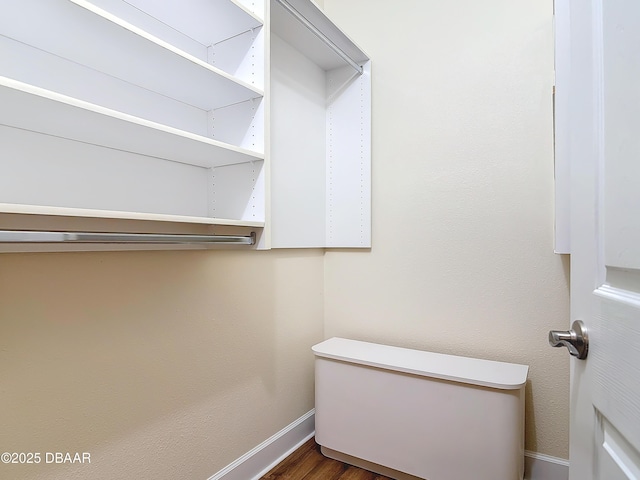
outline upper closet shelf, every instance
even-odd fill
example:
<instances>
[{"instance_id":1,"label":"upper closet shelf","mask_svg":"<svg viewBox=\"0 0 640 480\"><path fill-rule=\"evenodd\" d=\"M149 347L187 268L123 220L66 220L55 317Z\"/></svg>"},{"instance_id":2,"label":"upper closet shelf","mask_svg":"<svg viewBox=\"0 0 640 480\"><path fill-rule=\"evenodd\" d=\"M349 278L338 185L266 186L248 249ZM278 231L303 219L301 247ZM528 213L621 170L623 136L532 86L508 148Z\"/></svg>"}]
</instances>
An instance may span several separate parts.
<instances>
[{"instance_id":1,"label":"upper closet shelf","mask_svg":"<svg viewBox=\"0 0 640 480\"><path fill-rule=\"evenodd\" d=\"M83 66L97 76L107 73L111 77L204 110L209 110L263 96L263 91L230 75L206 62L207 58L206 48L203 44L204 54L195 48L186 51L84 0L36 2L29 6L34 0L22 0L3 10L0 26L3 36L24 44L58 58ZM4 75L49 89L48 83L63 84L56 79L67 72L50 69L51 80L41 75L35 82L31 79L38 74L21 68L20 62L26 60L15 55L10 56L3 68ZM146 16L154 22L146 21L145 27L159 24L157 19ZM181 39L185 34L168 29ZM46 20L51 24L43 28L40 21ZM172 75L159 75L158 71L172 72ZM112 1L104 3L122 4L122 0ZM181 42L181 46L190 47L186 42ZM166 31L168 25L161 24ZM65 95L71 92L59 91ZM35 20L33 12L38 12ZM239 12L246 13L234 6ZM88 101L93 98L81 98ZM26 53L31 56L37 53ZM86 93L96 95L100 93Z\"/></svg>"},{"instance_id":2,"label":"upper closet shelf","mask_svg":"<svg viewBox=\"0 0 640 480\"><path fill-rule=\"evenodd\" d=\"M140 27L147 32L205 60L206 54L201 58L196 51L228 39L246 31L261 27L264 22L237 0L183 0L179 2L151 0L70 0L86 8L94 5L133 25ZM180 8L175 8L178 3Z\"/></svg>"},{"instance_id":3,"label":"upper closet shelf","mask_svg":"<svg viewBox=\"0 0 640 480\"><path fill-rule=\"evenodd\" d=\"M352 62L361 66L369 60L368 56L346 35L312 2L308 0L271 0L271 31L296 48L315 63L325 70L332 70Z\"/></svg>"},{"instance_id":4,"label":"upper closet shelf","mask_svg":"<svg viewBox=\"0 0 640 480\"><path fill-rule=\"evenodd\" d=\"M0 124L92 144L182 163L206 167L212 167L250 162L264 159L264 154L255 152L106 108L0 76Z\"/></svg>"}]
</instances>

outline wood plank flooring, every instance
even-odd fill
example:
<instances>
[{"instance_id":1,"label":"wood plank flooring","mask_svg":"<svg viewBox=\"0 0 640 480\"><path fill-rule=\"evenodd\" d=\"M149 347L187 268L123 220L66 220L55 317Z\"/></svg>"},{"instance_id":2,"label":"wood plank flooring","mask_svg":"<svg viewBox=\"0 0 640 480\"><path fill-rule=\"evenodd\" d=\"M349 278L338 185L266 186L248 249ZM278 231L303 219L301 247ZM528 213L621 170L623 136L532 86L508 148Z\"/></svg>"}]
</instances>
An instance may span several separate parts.
<instances>
[{"instance_id":1,"label":"wood plank flooring","mask_svg":"<svg viewBox=\"0 0 640 480\"><path fill-rule=\"evenodd\" d=\"M320 451L319 445L318 446L313 437L264 476L260 480L392 480L386 477L325 457Z\"/></svg>"}]
</instances>

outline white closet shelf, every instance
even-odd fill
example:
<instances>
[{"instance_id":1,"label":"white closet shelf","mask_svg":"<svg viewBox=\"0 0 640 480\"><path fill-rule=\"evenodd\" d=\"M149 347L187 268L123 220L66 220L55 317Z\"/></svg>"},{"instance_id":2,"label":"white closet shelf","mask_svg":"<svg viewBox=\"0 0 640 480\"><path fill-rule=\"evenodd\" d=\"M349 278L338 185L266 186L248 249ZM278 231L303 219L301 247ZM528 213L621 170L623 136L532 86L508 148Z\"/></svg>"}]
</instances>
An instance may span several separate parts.
<instances>
[{"instance_id":1,"label":"white closet shelf","mask_svg":"<svg viewBox=\"0 0 640 480\"><path fill-rule=\"evenodd\" d=\"M169 1L147 0L70 0L80 5L92 4L168 42L177 46L190 44L196 48L209 46L249 30L263 26L263 20L237 0L181 0L179 9L175 9L175 4ZM189 47L185 51L192 51Z\"/></svg>"},{"instance_id":2,"label":"white closet shelf","mask_svg":"<svg viewBox=\"0 0 640 480\"><path fill-rule=\"evenodd\" d=\"M0 124L82 142L135 153L166 160L204 167L213 167L264 160L263 154L252 151L103 107L0 76Z\"/></svg>"},{"instance_id":3,"label":"white closet shelf","mask_svg":"<svg viewBox=\"0 0 640 480\"><path fill-rule=\"evenodd\" d=\"M109 30L106 34L113 33L113 41L105 45L101 38L96 38L96 44L100 45L100 58L107 58L112 55L116 58L122 58L124 48L128 49L128 54L138 59L144 59L144 64L155 65L162 65L164 69L174 72L181 81L170 81L170 92L172 97L193 105L203 96L200 92L208 90L217 96L210 99L210 104L200 107L206 109L212 109L265 95L263 91L221 70L130 23L84 0L71 0L76 4L95 14L96 28ZM155 81L173 77L158 75L153 69L151 75ZM71 22L63 26L67 30L77 28L77 23ZM125 45L120 45L117 39L125 35L127 36ZM160 89L155 89L152 84L151 89L163 93ZM177 90L178 85L183 87L182 91ZM131 69L133 65L129 64L126 69ZM84 25L82 31L86 33ZM117 34L119 29L121 35ZM185 82L186 77L189 81ZM186 98L182 99L183 94Z\"/></svg>"},{"instance_id":4,"label":"white closet shelf","mask_svg":"<svg viewBox=\"0 0 640 480\"><path fill-rule=\"evenodd\" d=\"M319 66L325 70L331 70L345 65L344 59L331 48L306 26L300 21L300 17L308 24L312 25L322 36L341 51L354 62L361 65L368 61L369 57L310 0L284 0L285 7L277 0L271 0L271 31L293 46ZM288 10L292 10L296 12L297 19Z\"/></svg>"},{"instance_id":5,"label":"white closet shelf","mask_svg":"<svg viewBox=\"0 0 640 480\"><path fill-rule=\"evenodd\" d=\"M23 21L23 16L32 14L21 2L3 13L4 19L0 21L3 35L33 46L49 53L86 66L98 72L107 72L112 76L157 93L205 110L209 110L263 96L262 90L227 73L132 24L84 0L75 0L66 7L66 14L57 13L53 5L40 5L37 10L52 8L51 17L56 31L45 33L36 25ZM173 75L158 75L158 71L170 71ZM82 38L81 47L73 40ZM51 71L50 75L58 75L63 72Z\"/></svg>"},{"instance_id":6,"label":"white closet shelf","mask_svg":"<svg viewBox=\"0 0 640 480\"><path fill-rule=\"evenodd\" d=\"M106 219L147 221L211 225L262 228L265 222L205 217L160 214L105 210L59 207L43 206L0 203L0 213L7 214L36 215L42 216L73 217Z\"/></svg>"}]
</instances>

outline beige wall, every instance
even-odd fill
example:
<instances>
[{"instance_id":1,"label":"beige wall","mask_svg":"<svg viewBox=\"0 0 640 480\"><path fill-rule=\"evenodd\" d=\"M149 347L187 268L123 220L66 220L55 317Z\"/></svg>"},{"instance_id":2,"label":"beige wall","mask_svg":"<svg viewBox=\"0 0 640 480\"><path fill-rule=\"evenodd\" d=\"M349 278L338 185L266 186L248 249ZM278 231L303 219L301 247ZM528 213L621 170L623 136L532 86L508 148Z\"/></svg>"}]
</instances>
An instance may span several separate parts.
<instances>
[{"instance_id":1,"label":"beige wall","mask_svg":"<svg viewBox=\"0 0 640 480\"><path fill-rule=\"evenodd\" d=\"M546 339L548 329L568 327L568 263L553 253L552 75L553 71L552 1L468 0L442 1L324 0L325 11L373 58L373 249L369 252L330 252L325 259L325 335L349 337L437 351L527 364L531 366L527 394L526 449L559 457L568 457L568 354L548 347Z\"/></svg>"},{"instance_id":2,"label":"beige wall","mask_svg":"<svg viewBox=\"0 0 640 480\"><path fill-rule=\"evenodd\" d=\"M205 479L313 408L313 362L310 346L322 340L323 296L323 259L321 250L277 252L185 252L14 254L0 255L0 452L90 452L92 464L68 468L54 465L0 466L0 478L61 480L86 479Z\"/></svg>"}]
</instances>

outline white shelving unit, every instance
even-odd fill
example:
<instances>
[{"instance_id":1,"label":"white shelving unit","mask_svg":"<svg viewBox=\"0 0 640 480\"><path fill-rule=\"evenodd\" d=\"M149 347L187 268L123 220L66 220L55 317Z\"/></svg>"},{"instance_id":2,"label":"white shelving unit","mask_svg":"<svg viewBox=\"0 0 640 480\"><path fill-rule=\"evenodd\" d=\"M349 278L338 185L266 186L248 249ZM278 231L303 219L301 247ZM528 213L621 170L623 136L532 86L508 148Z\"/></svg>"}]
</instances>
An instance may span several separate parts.
<instances>
[{"instance_id":1,"label":"white shelving unit","mask_svg":"<svg viewBox=\"0 0 640 480\"><path fill-rule=\"evenodd\" d=\"M139 232L144 233L257 233L259 247L367 246L370 83L367 58L309 1L291 2L364 66L365 74L354 77L326 46L309 41L309 31L280 6L249 0L23 0L2 4L0 12L0 230L35 229ZM33 245L3 244L1 251L34 250ZM59 250L61 246L49 245L36 249Z\"/></svg>"},{"instance_id":2,"label":"white shelving unit","mask_svg":"<svg viewBox=\"0 0 640 480\"><path fill-rule=\"evenodd\" d=\"M273 247L371 247L371 86L370 61L366 54L326 17L315 4L307 0L271 0L270 21L270 91L271 187L272 191L271 238Z\"/></svg>"}]
</instances>

